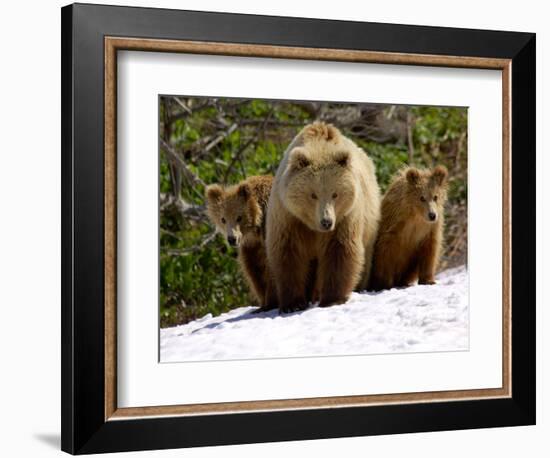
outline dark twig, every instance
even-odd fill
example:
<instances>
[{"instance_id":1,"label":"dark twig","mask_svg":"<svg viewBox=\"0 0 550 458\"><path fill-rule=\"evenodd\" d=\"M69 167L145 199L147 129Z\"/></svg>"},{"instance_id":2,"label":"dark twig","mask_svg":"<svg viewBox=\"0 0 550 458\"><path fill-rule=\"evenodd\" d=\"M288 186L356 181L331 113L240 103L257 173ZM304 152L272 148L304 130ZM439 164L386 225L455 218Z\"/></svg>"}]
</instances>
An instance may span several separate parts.
<instances>
[{"instance_id":1,"label":"dark twig","mask_svg":"<svg viewBox=\"0 0 550 458\"><path fill-rule=\"evenodd\" d=\"M413 135L412 133L413 129L414 120L412 115L410 111L407 111L407 134L408 156L408 163L409 165L413 165L414 150Z\"/></svg>"},{"instance_id":2,"label":"dark twig","mask_svg":"<svg viewBox=\"0 0 550 458\"><path fill-rule=\"evenodd\" d=\"M199 243L194 245L191 247L183 249L163 248L160 250L165 254L171 256L183 256L191 254L197 252L201 250L216 237L216 231L212 231L204 236Z\"/></svg>"},{"instance_id":3,"label":"dark twig","mask_svg":"<svg viewBox=\"0 0 550 458\"><path fill-rule=\"evenodd\" d=\"M200 221L206 220L205 208L204 206L191 204L187 202L179 196L175 197L169 194L160 193L160 211L163 212L167 211L171 208L175 208L182 217L189 219Z\"/></svg>"},{"instance_id":4,"label":"dark twig","mask_svg":"<svg viewBox=\"0 0 550 458\"><path fill-rule=\"evenodd\" d=\"M226 131L221 133L214 138L210 143L208 143L204 149L205 154L206 153L208 152L237 129L238 125L237 123L233 123Z\"/></svg>"},{"instance_id":5,"label":"dark twig","mask_svg":"<svg viewBox=\"0 0 550 458\"><path fill-rule=\"evenodd\" d=\"M189 114L192 114L192 112L190 108L182 101L181 101L179 97L173 97L173 99L183 110Z\"/></svg>"},{"instance_id":6,"label":"dark twig","mask_svg":"<svg viewBox=\"0 0 550 458\"><path fill-rule=\"evenodd\" d=\"M243 178L246 178L246 172L242 160L241 155L252 143L256 143L260 137L260 133L265 137L265 129L271 118L275 108L272 107L268 114L265 117L260 127L256 132L255 136L248 140L232 157L231 161L226 170L224 175L223 184L227 183L228 177L237 161L239 162Z\"/></svg>"},{"instance_id":7,"label":"dark twig","mask_svg":"<svg viewBox=\"0 0 550 458\"><path fill-rule=\"evenodd\" d=\"M180 169L184 176L187 181L194 185L200 185L204 187L206 186L206 183L197 175L192 171L189 168L177 153L164 139L160 138L160 143L162 148L168 156L169 160L173 163Z\"/></svg>"}]
</instances>

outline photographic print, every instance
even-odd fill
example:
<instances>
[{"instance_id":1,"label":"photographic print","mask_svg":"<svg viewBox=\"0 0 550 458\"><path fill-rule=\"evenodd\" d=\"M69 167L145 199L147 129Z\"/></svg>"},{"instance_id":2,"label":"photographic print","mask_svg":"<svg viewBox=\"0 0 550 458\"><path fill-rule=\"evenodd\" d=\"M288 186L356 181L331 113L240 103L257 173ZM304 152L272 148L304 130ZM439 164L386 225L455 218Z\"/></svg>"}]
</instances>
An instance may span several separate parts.
<instances>
[{"instance_id":1,"label":"photographic print","mask_svg":"<svg viewBox=\"0 0 550 458\"><path fill-rule=\"evenodd\" d=\"M468 110L464 107L417 106L161 95L159 101L160 362L172 362L450 351L468 351L469 321L467 256Z\"/></svg>"}]
</instances>

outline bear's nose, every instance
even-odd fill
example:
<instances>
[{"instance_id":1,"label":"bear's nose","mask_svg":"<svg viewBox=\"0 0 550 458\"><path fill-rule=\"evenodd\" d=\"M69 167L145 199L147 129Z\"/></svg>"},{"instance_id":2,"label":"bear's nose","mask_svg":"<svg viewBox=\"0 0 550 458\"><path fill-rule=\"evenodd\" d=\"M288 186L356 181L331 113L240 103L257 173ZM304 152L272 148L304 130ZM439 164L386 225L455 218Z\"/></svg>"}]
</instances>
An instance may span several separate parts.
<instances>
[{"instance_id":1,"label":"bear's nose","mask_svg":"<svg viewBox=\"0 0 550 458\"><path fill-rule=\"evenodd\" d=\"M323 229L328 230L332 228L333 221L329 218L325 218L321 219L320 223Z\"/></svg>"},{"instance_id":2,"label":"bear's nose","mask_svg":"<svg viewBox=\"0 0 550 458\"><path fill-rule=\"evenodd\" d=\"M434 212L429 212L428 216L430 220L431 221L435 221L436 217L436 213Z\"/></svg>"},{"instance_id":3,"label":"bear's nose","mask_svg":"<svg viewBox=\"0 0 550 458\"><path fill-rule=\"evenodd\" d=\"M236 244L236 237L234 236L228 236L227 239L228 243L232 246L235 246Z\"/></svg>"}]
</instances>

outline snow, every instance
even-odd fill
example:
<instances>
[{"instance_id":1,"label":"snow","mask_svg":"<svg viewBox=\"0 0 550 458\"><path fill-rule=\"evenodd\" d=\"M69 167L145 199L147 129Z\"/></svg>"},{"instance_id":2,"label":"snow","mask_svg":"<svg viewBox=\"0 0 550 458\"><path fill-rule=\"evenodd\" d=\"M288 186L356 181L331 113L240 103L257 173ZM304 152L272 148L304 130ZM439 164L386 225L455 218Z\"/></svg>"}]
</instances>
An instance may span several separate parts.
<instances>
[{"instance_id":1,"label":"snow","mask_svg":"<svg viewBox=\"0 0 550 458\"><path fill-rule=\"evenodd\" d=\"M369 292L353 293L347 303L326 308L313 306L304 311L281 315L277 310L255 314L251 313L257 307L242 307L216 317L210 315L178 327L160 329L160 362L223 360L365 354L383 354L417 352L432 352L468 350L469 340L468 277L465 266L445 271L439 274L435 285L419 285L373 293Z\"/></svg>"}]
</instances>

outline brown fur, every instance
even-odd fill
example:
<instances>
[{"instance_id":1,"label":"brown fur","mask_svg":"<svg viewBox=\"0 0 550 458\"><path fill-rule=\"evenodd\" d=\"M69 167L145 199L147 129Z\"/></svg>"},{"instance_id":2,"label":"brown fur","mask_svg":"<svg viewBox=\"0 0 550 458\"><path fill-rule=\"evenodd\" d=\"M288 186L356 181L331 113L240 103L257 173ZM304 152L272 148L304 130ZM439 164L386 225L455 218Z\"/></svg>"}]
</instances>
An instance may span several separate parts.
<instances>
[{"instance_id":1,"label":"brown fur","mask_svg":"<svg viewBox=\"0 0 550 458\"><path fill-rule=\"evenodd\" d=\"M373 249L379 218L380 196L373 163L364 151L332 125L318 122L306 126L289 145L279 166L269 201L266 230L266 241L269 267L275 281L280 310L284 312L306 308L311 300L319 300L321 306L345 302L354 288L362 285L369 278Z\"/></svg>"},{"instance_id":2,"label":"brown fur","mask_svg":"<svg viewBox=\"0 0 550 458\"><path fill-rule=\"evenodd\" d=\"M371 289L378 290L411 285L418 280L419 284L434 284L436 269L439 261L442 244L444 221L444 207L447 197L447 169L441 165L431 170L421 170L411 167L404 169L395 176L382 201L382 217L375 247L372 278L370 284ZM430 220L430 212L436 217L435 221Z\"/></svg>"},{"instance_id":3,"label":"brown fur","mask_svg":"<svg viewBox=\"0 0 550 458\"><path fill-rule=\"evenodd\" d=\"M265 309L276 308L276 297L271 286L271 280L268 270L265 245L265 223L266 211L273 180L273 176L254 176L248 178L237 185L225 188L217 184L208 186L206 190L207 213L210 219L231 245L238 247L239 261L243 273L258 303Z\"/></svg>"}]
</instances>

